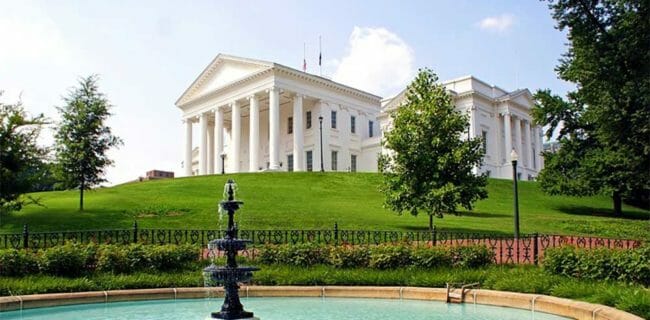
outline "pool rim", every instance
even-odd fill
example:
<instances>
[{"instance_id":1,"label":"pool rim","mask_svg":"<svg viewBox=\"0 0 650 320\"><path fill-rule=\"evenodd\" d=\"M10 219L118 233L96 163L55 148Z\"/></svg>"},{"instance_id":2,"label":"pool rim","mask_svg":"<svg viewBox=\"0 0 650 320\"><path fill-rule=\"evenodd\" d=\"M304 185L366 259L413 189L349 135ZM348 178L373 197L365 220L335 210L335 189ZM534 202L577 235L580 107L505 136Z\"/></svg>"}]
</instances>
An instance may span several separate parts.
<instances>
[{"instance_id":1,"label":"pool rim","mask_svg":"<svg viewBox=\"0 0 650 320\"><path fill-rule=\"evenodd\" d=\"M0 297L0 312L45 307L80 304L127 301L173 299L204 298L209 295L213 297L223 297L223 288L186 287L184 288L166 288L96 291L68 293L56 293ZM481 289L466 290L465 303L497 306L515 308L547 313L580 320L644 320L640 317L608 306L538 294L521 293ZM327 297L350 298L375 298L446 301L446 288L440 288L384 286L242 286L239 293L243 297Z\"/></svg>"}]
</instances>

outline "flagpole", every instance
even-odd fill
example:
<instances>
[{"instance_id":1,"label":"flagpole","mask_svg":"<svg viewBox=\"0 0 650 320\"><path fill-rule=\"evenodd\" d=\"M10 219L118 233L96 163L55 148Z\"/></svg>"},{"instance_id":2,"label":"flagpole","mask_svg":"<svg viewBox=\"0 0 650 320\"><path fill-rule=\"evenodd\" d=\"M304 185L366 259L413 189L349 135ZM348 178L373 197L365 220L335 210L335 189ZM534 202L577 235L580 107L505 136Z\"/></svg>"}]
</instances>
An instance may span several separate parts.
<instances>
[{"instance_id":1,"label":"flagpole","mask_svg":"<svg viewBox=\"0 0 650 320\"><path fill-rule=\"evenodd\" d=\"M319 71L321 78L322 76L322 49L321 40L321 36L319 36Z\"/></svg>"},{"instance_id":2,"label":"flagpole","mask_svg":"<svg viewBox=\"0 0 650 320\"><path fill-rule=\"evenodd\" d=\"M306 44L304 41L303 46L303 72L306 72L307 65L306 62Z\"/></svg>"}]
</instances>

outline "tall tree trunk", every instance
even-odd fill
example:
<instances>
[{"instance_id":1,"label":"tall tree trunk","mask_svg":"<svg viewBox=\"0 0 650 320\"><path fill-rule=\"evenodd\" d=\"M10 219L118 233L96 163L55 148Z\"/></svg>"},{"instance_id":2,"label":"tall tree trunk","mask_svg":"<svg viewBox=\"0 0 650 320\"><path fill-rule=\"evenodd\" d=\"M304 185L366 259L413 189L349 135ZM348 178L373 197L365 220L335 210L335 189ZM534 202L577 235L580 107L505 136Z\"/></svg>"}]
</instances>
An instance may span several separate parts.
<instances>
[{"instance_id":1,"label":"tall tree trunk","mask_svg":"<svg viewBox=\"0 0 650 320\"><path fill-rule=\"evenodd\" d=\"M84 192L85 184L83 180L82 180L80 188L80 195L79 210L82 211L83 211L83 202Z\"/></svg>"},{"instance_id":2,"label":"tall tree trunk","mask_svg":"<svg viewBox=\"0 0 650 320\"><path fill-rule=\"evenodd\" d=\"M430 214L429 217L429 232L433 232L433 215Z\"/></svg>"},{"instance_id":3,"label":"tall tree trunk","mask_svg":"<svg viewBox=\"0 0 650 320\"><path fill-rule=\"evenodd\" d=\"M613 194L613 196L614 212L616 216L622 216L622 202L621 195L619 191L614 191Z\"/></svg>"}]
</instances>

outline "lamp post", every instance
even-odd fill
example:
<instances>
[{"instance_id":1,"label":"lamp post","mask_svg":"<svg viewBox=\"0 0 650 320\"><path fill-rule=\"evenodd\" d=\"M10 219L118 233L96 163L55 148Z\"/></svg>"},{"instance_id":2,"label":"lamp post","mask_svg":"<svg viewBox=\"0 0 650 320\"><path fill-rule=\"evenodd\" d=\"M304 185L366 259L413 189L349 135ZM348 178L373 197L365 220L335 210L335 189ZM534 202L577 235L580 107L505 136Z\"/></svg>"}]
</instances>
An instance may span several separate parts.
<instances>
[{"instance_id":1,"label":"lamp post","mask_svg":"<svg viewBox=\"0 0 650 320\"><path fill-rule=\"evenodd\" d=\"M220 155L222 162L222 167L221 174L225 174L225 163L226 153L224 152Z\"/></svg>"},{"instance_id":2,"label":"lamp post","mask_svg":"<svg viewBox=\"0 0 650 320\"><path fill-rule=\"evenodd\" d=\"M320 134L320 171L323 172L324 172L323 155L323 144L322 129L322 125L323 117L321 116L319 116Z\"/></svg>"},{"instance_id":3,"label":"lamp post","mask_svg":"<svg viewBox=\"0 0 650 320\"><path fill-rule=\"evenodd\" d=\"M517 179L518 181L517 172L517 167L518 155L514 148L511 153L511 158L513 170L513 181L514 203L514 235L515 239L519 239L519 218L518 197L518 190Z\"/></svg>"}]
</instances>

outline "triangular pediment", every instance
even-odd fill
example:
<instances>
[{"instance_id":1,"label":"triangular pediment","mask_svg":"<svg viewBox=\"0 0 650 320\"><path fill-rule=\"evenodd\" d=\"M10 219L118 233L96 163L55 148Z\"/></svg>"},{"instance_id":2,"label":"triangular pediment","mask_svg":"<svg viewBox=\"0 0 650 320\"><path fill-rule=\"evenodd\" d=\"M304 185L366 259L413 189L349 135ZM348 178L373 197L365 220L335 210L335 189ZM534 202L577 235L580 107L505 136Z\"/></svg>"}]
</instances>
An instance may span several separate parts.
<instances>
[{"instance_id":1,"label":"triangular pediment","mask_svg":"<svg viewBox=\"0 0 650 320\"><path fill-rule=\"evenodd\" d=\"M534 105L534 101L532 95L529 90L525 89L521 90L511 97L511 100L520 105L525 106L530 108Z\"/></svg>"},{"instance_id":2,"label":"triangular pediment","mask_svg":"<svg viewBox=\"0 0 650 320\"><path fill-rule=\"evenodd\" d=\"M181 96L176 103L177 106L181 104L214 91L268 69L273 67L272 63L263 61L238 57L219 54L204 70L186 91Z\"/></svg>"}]
</instances>

